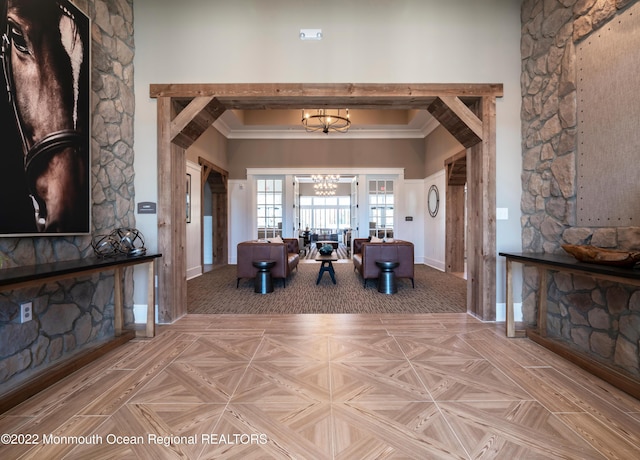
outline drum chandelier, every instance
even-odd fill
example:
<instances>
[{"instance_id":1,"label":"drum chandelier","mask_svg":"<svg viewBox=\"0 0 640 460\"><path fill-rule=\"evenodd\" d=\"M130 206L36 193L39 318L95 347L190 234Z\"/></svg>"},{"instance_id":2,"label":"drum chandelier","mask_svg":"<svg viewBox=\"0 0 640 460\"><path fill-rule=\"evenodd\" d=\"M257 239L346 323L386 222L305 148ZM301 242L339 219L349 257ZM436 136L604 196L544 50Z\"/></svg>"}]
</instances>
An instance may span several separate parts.
<instances>
[{"instance_id":1,"label":"drum chandelier","mask_svg":"<svg viewBox=\"0 0 640 460\"><path fill-rule=\"evenodd\" d=\"M316 109L316 114L312 114L302 109L302 124L307 132L316 132L321 131L327 135L330 131L335 132L346 133L350 127L351 123L349 116L349 110L345 108L343 112L339 109Z\"/></svg>"}]
</instances>

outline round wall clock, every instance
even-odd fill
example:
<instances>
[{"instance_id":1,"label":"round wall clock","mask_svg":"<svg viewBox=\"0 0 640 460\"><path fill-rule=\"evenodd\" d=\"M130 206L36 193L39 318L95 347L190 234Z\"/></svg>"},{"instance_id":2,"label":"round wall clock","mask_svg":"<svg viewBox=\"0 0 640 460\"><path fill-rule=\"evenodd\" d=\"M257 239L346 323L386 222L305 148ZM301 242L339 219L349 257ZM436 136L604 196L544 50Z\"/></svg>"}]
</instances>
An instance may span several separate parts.
<instances>
[{"instance_id":1,"label":"round wall clock","mask_svg":"<svg viewBox=\"0 0 640 460\"><path fill-rule=\"evenodd\" d=\"M434 217L437 215L439 207L439 194L438 189L436 185L432 185L429 190L428 195L428 211L431 216Z\"/></svg>"}]
</instances>

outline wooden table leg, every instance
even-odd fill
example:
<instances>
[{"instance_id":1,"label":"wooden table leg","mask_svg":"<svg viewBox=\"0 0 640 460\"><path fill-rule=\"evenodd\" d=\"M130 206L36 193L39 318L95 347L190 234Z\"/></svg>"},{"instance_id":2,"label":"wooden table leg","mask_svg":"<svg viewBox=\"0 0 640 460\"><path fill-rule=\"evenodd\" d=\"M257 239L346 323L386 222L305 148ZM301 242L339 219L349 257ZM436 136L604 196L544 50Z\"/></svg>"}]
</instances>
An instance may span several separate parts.
<instances>
[{"instance_id":1,"label":"wooden table leg","mask_svg":"<svg viewBox=\"0 0 640 460\"><path fill-rule=\"evenodd\" d=\"M155 337L155 304L156 300L155 291L155 262L153 259L148 265L148 279L147 288L148 292L147 301L147 310L146 333L146 337Z\"/></svg>"},{"instance_id":2,"label":"wooden table leg","mask_svg":"<svg viewBox=\"0 0 640 460\"><path fill-rule=\"evenodd\" d=\"M515 328L514 312L513 291L512 266L512 261L507 258L506 265L506 336L511 338L515 337Z\"/></svg>"},{"instance_id":3,"label":"wooden table leg","mask_svg":"<svg viewBox=\"0 0 640 460\"><path fill-rule=\"evenodd\" d=\"M539 334L543 337L547 337L547 291L548 293L547 284L547 270L542 267L538 267L539 281L539 285L538 314L538 330Z\"/></svg>"},{"instance_id":4,"label":"wooden table leg","mask_svg":"<svg viewBox=\"0 0 640 460\"><path fill-rule=\"evenodd\" d=\"M114 274L114 323L115 335L117 336L121 335L123 326L123 272L121 267L116 267Z\"/></svg>"}]
</instances>

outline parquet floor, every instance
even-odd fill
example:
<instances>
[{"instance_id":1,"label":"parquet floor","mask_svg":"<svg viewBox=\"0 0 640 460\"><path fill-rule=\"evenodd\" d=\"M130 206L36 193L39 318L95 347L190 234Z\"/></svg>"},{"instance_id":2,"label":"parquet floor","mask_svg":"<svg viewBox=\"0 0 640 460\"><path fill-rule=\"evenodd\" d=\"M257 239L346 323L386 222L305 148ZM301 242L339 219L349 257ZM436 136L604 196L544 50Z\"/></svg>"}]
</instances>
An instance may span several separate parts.
<instances>
[{"instance_id":1,"label":"parquet floor","mask_svg":"<svg viewBox=\"0 0 640 460\"><path fill-rule=\"evenodd\" d=\"M36 444L0 445L1 459L216 459L221 458L370 459L374 458L447 459L495 458L514 459L564 458L575 459L640 459L640 402L526 339L506 339L502 325L484 324L465 314L433 314L429 315L293 315L269 316L247 315L190 315L170 326L162 327L156 338L134 340L1 416L0 433L38 436Z\"/></svg>"}]
</instances>

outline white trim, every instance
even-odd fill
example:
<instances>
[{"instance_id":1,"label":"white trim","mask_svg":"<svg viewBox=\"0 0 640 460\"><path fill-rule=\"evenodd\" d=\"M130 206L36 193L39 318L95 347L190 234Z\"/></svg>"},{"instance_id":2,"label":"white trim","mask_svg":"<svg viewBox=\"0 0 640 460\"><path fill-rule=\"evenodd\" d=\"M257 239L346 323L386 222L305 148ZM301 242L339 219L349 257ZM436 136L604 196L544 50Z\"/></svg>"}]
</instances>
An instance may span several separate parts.
<instances>
[{"instance_id":1,"label":"white trim","mask_svg":"<svg viewBox=\"0 0 640 460\"><path fill-rule=\"evenodd\" d=\"M198 266L190 269L187 269L186 278L188 280L195 278L201 275L202 275L202 266Z\"/></svg>"},{"instance_id":2,"label":"white trim","mask_svg":"<svg viewBox=\"0 0 640 460\"><path fill-rule=\"evenodd\" d=\"M397 129L393 130L385 129L367 129L357 130L353 129L345 133L332 133L326 134L321 132L315 133L311 133L304 131L280 129L275 129L271 130L231 130L227 131L219 130L227 139L303 139L307 140L312 139L334 140L353 139L422 139L426 136L422 130L408 129Z\"/></svg>"},{"instance_id":3,"label":"white trim","mask_svg":"<svg viewBox=\"0 0 640 460\"><path fill-rule=\"evenodd\" d=\"M250 176L271 175L310 175L318 173L318 171L322 171L322 174L358 175L360 176L367 175L393 175L400 180L404 180L404 168L332 168L317 167L313 168L246 168L247 179L248 181Z\"/></svg>"},{"instance_id":4,"label":"white trim","mask_svg":"<svg viewBox=\"0 0 640 460\"><path fill-rule=\"evenodd\" d=\"M444 262L438 260L432 259L425 257L424 260L424 264L440 271L444 272L445 270L445 266Z\"/></svg>"},{"instance_id":5,"label":"white trim","mask_svg":"<svg viewBox=\"0 0 640 460\"><path fill-rule=\"evenodd\" d=\"M285 129L248 129L244 128L240 129L234 129L221 117L215 120L212 126L228 139L340 139L423 139L441 124L434 117L429 116L421 126L414 128L353 128L345 133L337 133L327 134L319 132L315 133L310 133L305 131L300 127Z\"/></svg>"}]
</instances>

